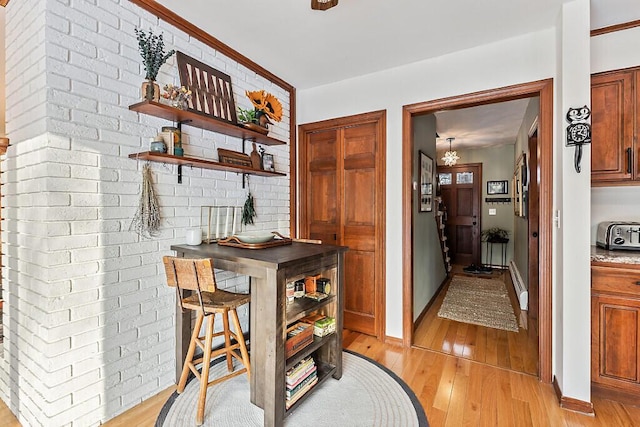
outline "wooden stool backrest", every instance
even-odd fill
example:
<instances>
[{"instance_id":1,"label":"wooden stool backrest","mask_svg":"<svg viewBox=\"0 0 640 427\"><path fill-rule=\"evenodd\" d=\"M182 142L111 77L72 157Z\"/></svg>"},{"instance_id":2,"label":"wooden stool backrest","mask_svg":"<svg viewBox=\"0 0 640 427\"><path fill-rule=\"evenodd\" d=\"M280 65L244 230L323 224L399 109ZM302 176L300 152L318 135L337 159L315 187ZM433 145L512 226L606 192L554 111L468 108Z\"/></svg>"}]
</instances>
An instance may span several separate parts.
<instances>
[{"instance_id":1,"label":"wooden stool backrest","mask_svg":"<svg viewBox=\"0 0 640 427\"><path fill-rule=\"evenodd\" d=\"M165 269L167 284L172 287L176 287L180 290L191 290L198 291L215 292L216 288L216 282L213 267L213 260L209 258L199 259L195 259L164 256L163 261Z\"/></svg>"}]
</instances>

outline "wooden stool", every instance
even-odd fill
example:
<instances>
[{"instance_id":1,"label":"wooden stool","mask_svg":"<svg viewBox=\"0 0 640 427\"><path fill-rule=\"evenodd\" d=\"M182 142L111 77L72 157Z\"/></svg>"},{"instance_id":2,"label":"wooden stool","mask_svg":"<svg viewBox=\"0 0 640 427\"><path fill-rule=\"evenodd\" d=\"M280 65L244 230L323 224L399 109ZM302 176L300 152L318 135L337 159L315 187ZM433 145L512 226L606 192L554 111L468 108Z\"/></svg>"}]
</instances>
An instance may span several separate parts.
<instances>
[{"instance_id":1,"label":"wooden stool","mask_svg":"<svg viewBox=\"0 0 640 427\"><path fill-rule=\"evenodd\" d=\"M190 259L165 256L163 259L168 285L176 288L178 299L182 309L189 309L197 312L197 317L177 390L181 394L185 388L190 370L200 382L200 389L196 419L196 425L202 425L204 418L205 401L208 387L245 372L250 376L250 362L244 338L236 310L240 306L249 302L250 298L248 294L239 294L217 289L212 259ZM221 354L226 354L228 374L212 381L208 380L211 360ZM214 321L216 312L222 314L223 331L214 334ZM212 350L212 338L224 335L225 343L224 347L217 350ZM244 366L241 370L233 371L232 357L236 357ZM185 298L181 298L180 290L190 290L195 291L192 295ZM207 320L206 332L204 336L199 335L205 316ZM204 352L202 357L194 359L196 345ZM230 330L228 316L230 312L236 333ZM201 371L196 368L197 364L202 364ZM230 338L236 341L233 345Z\"/></svg>"}]
</instances>

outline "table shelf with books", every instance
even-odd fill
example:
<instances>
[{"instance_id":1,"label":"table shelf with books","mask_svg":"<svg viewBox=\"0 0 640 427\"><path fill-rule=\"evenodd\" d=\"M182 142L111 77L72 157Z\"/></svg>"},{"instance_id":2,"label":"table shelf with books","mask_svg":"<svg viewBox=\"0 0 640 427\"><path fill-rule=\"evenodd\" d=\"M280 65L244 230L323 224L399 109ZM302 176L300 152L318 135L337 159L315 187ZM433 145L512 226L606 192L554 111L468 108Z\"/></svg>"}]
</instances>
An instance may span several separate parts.
<instances>
[{"instance_id":1,"label":"table shelf with books","mask_svg":"<svg viewBox=\"0 0 640 427\"><path fill-rule=\"evenodd\" d=\"M287 338L304 343L293 350L294 354L287 354L285 362L285 408L288 413L308 398L317 386L331 377L340 379L342 372L341 366L342 350L341 334L342 324L342 280L338 278L339 270L336 266L332 265L287 278L287 285L305 282L305 294L297 294L293 299L289 296L286 307ZM305 337L298 339L298 335L305 335L309 329L299 325L311 325L314 333L311 340ZM292 330L300 334L289 336ZM323 283L316 286L315 281ZM290 345L285 347L292 350ZM300 372L301 367L306 369Z\"/></svg>"}]
</instances>

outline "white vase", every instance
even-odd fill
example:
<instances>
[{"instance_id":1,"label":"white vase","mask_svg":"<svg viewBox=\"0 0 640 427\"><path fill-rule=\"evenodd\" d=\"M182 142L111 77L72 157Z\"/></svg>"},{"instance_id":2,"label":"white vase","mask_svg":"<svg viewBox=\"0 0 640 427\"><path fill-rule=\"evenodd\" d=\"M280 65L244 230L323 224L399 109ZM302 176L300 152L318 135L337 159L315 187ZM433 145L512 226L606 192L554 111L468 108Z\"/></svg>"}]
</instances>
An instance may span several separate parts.
<instances>
[{"instance_id":1,"label":"white vase","mask_svg":"<svg viewBox=\"0 0 640 427\"><path fill-rule=\"evenodd\" d=\"M189 245L200 245L202 242L202 234L200 229L198 228L191 228L186 230L186 243Z\"/></svg>"}]
</instances>

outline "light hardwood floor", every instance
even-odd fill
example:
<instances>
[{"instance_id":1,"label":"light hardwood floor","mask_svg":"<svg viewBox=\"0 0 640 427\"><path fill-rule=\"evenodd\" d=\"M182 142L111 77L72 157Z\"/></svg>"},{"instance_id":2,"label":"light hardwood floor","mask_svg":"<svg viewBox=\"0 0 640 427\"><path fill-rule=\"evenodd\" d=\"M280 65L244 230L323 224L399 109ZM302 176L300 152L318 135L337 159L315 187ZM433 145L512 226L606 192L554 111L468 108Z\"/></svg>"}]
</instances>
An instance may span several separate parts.
<instances>
[{"instance_id":1,"label":"light hardwood floor","mask_svg":"<svg viewBox=\"0 0 640 427\"><path fill-rule=\"evenodd\" d=\"M464 323L438 317L438 311L446 294L448 283L442 289L427 312L414 331L414 345L420 347L488 364L534 375L538 375L538 338L536 322L527 318L527 311L521 312L516 297L508 270L495 270L491 276L475 276L482 278L490 278L504 281L509 294L515 314L521 325L526 324L528 329L520 328L518 333ZM461 266L454 265L452 270L453 274L464 274Z\"/></svg>"},{"instance_id":2,"label":"light hardwood floor","mask_svg":"<svg viewBox=\"0 0 640 427\"><path fill-rule=\"evenodd\" d=\"M611 401L594 398L595 417L567 411L560 408L551 385L541 383L533 376L472 361L467 359L419 348L404 349L398 346L383 343L372 337L353 332L345 331L344 346L377 361L392 370L406 382L415 393L423 406L432 427L447 426L551 426L555 427L596 426L640 426L640 407L627 406ZM107 423L107 427L122 426L151 427L168 396L173 392L174 386ZM0 426L19 426L4 404L0 403Z\"/></svg>"}]
</instances>

